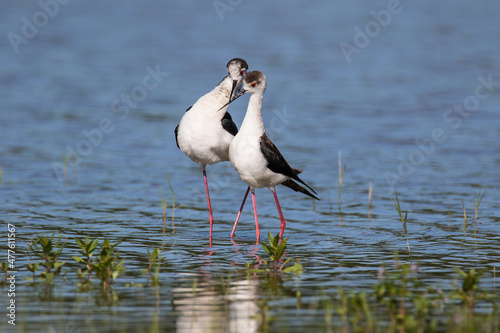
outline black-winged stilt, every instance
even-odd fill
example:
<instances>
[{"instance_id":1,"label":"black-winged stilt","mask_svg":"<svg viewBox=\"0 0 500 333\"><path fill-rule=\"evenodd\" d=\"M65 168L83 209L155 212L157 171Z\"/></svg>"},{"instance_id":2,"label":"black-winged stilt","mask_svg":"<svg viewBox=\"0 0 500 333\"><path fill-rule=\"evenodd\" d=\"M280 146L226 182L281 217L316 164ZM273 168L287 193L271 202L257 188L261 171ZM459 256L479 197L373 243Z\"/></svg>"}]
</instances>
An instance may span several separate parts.
<instances>
[{"instance_id":1,"label":"black-winged stilt","mask_svg":"<svg viewBox=\"0 0 500 333\"><path fill-rule=\"evenodd\" d=\"M234 94L240 91L242 84L242 80L248 68L246 61L239 58L234 58L227 63L228 76L224 77L218 85L210 92L199 98L196 103L188 109L175 129L175 135L177 147L201 167L203 174L206 194L209 212L210 232L210 246L212 243L213 216L206 173L206 165L229 160L229 145L238 131L236 126L227 110L228 101L230 101Z\"/></svg>"},{"instance_id":2,"label":"black-winged stilt","mask_svg":"<svg viewBox=\"0 0 500 333\"><path fill-rule=\"evenodd\" d=\"M238 172L242 180L246 182L249 186L244 198L234 225L231 235L232 238L249 190L251 190L256 227L257 243L259 239L260 233L258 221L255 198L255 188L261 188L268 187L273 193L281 221L280 238L281 240L286 225L275 190L275 186L281 184L318 200L316 192L298 177L301 170L290 167L278 149L266 135L261 113L263 96L266 89L266 76L258 71L252 71L244 76L243 90L231 100L231 102L247 92L251 93L246 114L240 129L232 141L229 148L229 158L232 165ZM294 181L296 181L304 185L315 194L313 194Z\"/></svg>"}]
</instances>

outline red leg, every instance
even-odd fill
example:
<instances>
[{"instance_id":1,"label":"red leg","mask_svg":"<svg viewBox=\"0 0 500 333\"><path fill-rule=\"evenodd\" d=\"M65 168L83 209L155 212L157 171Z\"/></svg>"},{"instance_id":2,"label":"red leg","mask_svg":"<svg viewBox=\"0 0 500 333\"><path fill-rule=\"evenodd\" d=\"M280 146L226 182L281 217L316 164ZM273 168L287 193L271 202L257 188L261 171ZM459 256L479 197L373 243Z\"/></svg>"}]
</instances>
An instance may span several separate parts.
<instances>
[{"instance_id":1,"label":"red leg","mask_svg":"<svg viewBox=\"0 0 500 333\"><path fill-rule=\"evenodd\" d=\"M279 236L281 240L282 239L286 224L286 222L282 213L282 212L275 190L272 190L275 200L276 204L279 214L281 222L281 227Z\"/></svg>"},{"instance_id":2,"label":"red leg","mask_svg":"<svg viewBox=\"0 0 500 333\"><path fill-rule=\"evenodd\" d=\"M250 187L248 187L244 197L241 205L233 227L232 231L230 235L231 238L234 237L235 230L240 217L249 192L250 191Z\"/></svg>"},{"instance_id":3,"label":"red leg","mask_svg":"<svg viewBox=\"0 0 500 333\"><path fill-rule=\"evenodd\" d=\"M252 192L252 197L253 205L255 220L256 228L256 232L257 244L259 243L260 235L260 231L258 222L258 218L256 206L255 193L253 189Z\"/></svg>"},{"instance_id":4,"label":"red leg","mask_svg":"<svg viewBox=\"0 0 500 333\"><path fill-rule=\"evenodd\" d=\"M203 168L203 172L205 188L206 192L207 200L209 210L209 214L210 230L209 235L210 247L212 244L212 235L213 221L213 217L211 203L210 198L208 185L207 180L206 172L205 168Z\"/></svg>"}]
</instances>

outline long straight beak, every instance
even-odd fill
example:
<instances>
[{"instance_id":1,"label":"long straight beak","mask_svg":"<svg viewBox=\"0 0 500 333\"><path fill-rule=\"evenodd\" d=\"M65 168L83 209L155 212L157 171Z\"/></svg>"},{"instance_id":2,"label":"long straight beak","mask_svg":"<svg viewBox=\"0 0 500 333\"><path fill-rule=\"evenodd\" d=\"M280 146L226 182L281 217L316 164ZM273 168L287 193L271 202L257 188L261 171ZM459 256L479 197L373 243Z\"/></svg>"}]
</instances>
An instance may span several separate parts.
<instances>
[{"instance_id":1,"label":"long straight beak","mask_svg":"<svg viewBox=\"0 0 500 333\"><path fill-rule=\"evenodd\" d=\"M219 111L226 107L227 106L238 98L242 96L243 95L248 92L248 91L244 89L240 91L240 93L233 98L227 103L218 110Z\"/></svg>"},{"instance_id":2,"label":"long straight beak","mask_svg":"<svg viewBox=\"0 0 500 333\"><path fill-rule=\"evenodd\" d=\"M239 80L233 80L232 88L231 91L229 100L231 100L232 97L237 85L238 81Z\"/></svg>"}]
</instances>

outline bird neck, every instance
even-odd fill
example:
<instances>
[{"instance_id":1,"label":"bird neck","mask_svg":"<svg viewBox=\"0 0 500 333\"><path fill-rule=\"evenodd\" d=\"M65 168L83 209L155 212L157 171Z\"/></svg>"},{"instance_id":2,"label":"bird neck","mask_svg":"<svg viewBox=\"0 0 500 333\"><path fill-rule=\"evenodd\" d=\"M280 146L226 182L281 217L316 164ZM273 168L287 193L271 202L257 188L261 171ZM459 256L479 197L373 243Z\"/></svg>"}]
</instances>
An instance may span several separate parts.
<instances>
[{"instance_id":1,"label":"bird neck","mask_svg":"<svg viewBox=\"0 0 500 333\"><path fill-rule=\"evenodd\" d=\"M217 86L213 89L212 94L221 101L222 105L221 106L225 104L229 99L232 87L232 81L231 77L227 76L225 76Z\"/></svg>"},{"instance_id":2,"label":"bird neck","mask_svg":"<svg viewBox=\"0 0 500 333\"><path fill-rule=\"evenodd\" d=\"M227 105L224 109L219 109L226 104L229 100L232 84L231 77L227 76L211 91L207 93L198 100L197 103L200 107L193 108L191 112L196 113L203 117L213 117L222 119L227 110Z\"/></svg>"},{"instance_id":3,"label":"bird neck","mask_svg":"<svg viewBox=\"0 0 500 333\"><path fill-rule=\"evenodd\" d=\"M263 93L253 93L250 97L246 114L242 123L241 127L240 132L247 132L260 137L261 135L265 133L265 128L263 122L261 110L262 109Z\"/></svg>"}]
</instances>

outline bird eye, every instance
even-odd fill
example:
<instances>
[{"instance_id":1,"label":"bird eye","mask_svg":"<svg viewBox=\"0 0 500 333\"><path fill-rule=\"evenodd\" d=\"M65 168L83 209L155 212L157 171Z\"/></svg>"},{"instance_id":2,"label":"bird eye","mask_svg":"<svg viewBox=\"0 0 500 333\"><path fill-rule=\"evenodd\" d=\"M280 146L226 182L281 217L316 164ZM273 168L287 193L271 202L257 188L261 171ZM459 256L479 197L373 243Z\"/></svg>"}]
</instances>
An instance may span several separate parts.
<instances>
[{"instance_id":1,"label":"bird eye","mask_svg":"<svg viewBox=\"0 0 500 333\"><path fill-rule=\"evenodd\" d=\"M252 85L250 86L255 87L256 85L256 83L254 82L250 84Z\"/></svg>"},{"instance_id":2,"label":"bird eye","mask_svg":"<svg viewBox=\"0 0 500 333\"><path fill-rule=\"evenodd\" d=\"M242 70L242 72L241 70L239 74L242 75L244 74L244 70Z\"/></svg>"}]
</instances>

